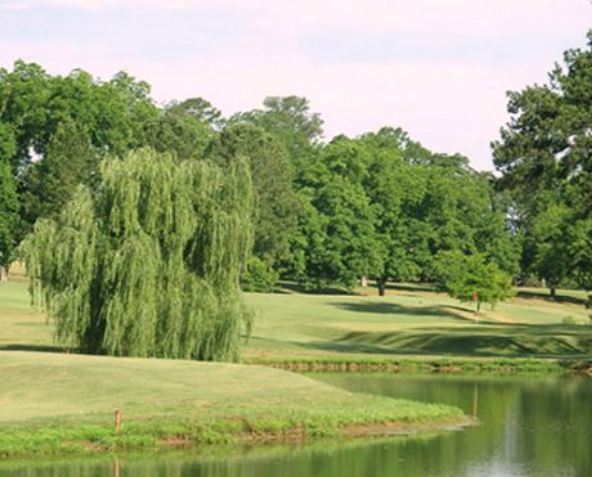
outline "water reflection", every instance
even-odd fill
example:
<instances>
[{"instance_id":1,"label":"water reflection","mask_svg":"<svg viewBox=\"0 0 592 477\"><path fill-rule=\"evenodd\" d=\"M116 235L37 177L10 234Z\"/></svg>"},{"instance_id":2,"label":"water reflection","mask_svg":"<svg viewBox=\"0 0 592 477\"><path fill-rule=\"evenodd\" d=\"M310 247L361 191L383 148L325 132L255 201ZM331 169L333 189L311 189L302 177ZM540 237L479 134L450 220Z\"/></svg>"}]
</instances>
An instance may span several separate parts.
<instances>
[{"instance_id":1,"label":"water reflection","mask_svg":"<svg viewBox=\"0 0 592 477\"><path fill-rule=\"evenodd\" d=\"M213 449L157 456L137 457L122 456L115 461L111 458L89 461L30 463L7 466L0 464L0 477L113 477L143 476L150 477L259 477L271 476L294 477L452 477L592 477L590 446L592 434L592 380L575 378L563 379L460 378L441 376L403 377L387 375L339 374L322 374L313 377L351 390L453 404L461 407L468 414L477 416L481 422L480 426L462 431L419 436L414 438L394 438L368 441L324 442L306 446L227 449Z\"/></svg>"}]
</instances>

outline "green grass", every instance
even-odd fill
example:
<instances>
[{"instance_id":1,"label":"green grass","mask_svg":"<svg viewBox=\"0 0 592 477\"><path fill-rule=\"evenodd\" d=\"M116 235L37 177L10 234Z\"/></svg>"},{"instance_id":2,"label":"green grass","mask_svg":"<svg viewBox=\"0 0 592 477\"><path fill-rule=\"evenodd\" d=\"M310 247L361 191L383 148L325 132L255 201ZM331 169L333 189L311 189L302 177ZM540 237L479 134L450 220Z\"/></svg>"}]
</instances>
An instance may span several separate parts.
<instances>
[{"instance_id":1,"label":"green grass","mask_svg":"<svg viewBox=\"0 0 592 477\"><path fill-rule=\"evenodd\" d=\"M463 305L445 295L406 287L391 290L387 297L363 296L283 294L265 294L249 295L248 300L259 312L253 336L245 350L245 356L255 359L287 359L295 357L322 358L344 356L364 356L379 359L389 356L410 357L458 356L469 357L582 358L592 354L592 327L588 316L590 312L582 305L569 302L552 302L534 297L524 298L518 297L497 306L495 310L485 310L476 316L468 305ZM561 322L567 316L573 317L578 325L566 325Z\"/></svg>"},{"instance_id":2,"label":"green grass","mask_svg":"<svg viewBox=\"0 0 592 477\"><path fill-rule=\"evenodd\" d=\"M193 442L224 442L237 440L335 434L349 426L389 422L430 423L462 419L458 409L352 394L295 374L262 366L66 355L51 340L51 327L40 312L31 308L24 281L0 283L0 455L13 457L33 453L93 452L97 450L157 447L169 438ZM390 289L387 296L307 295L289 292L274 294L246 294L247 300L258 314L253 335L242 351L246 362L275 365L292 369L344 369L436 371L509 371L541 372L561 370L560 359L578 360L577 369L589 369L592 346L592 327L586 325L589 311L580 304L578 294L565 295L575 299L551 301L530 291L477 317L469 308L426 287L400 286ZM125 429L116 434L111 423L114 408L123 409ZM572 316L579 325L562 325L565 316Z\"/></svg>"},{"instance_id":3,"label":"green grass","mask_svg":"<svg viewBox=\"0 0 592 477\"><path fill-rule=\"evenodd\" d=\"M59 454L166 447L168 442L197 443L216 443L301 438L313 436L339 435L343 430L356 425L369 426L397 423L397 430L465 422L461 410L450 407L351 393L297 374L265 367L247 365L147 359L118 358L17 351L0 351L0 456L9 457L37 454ZM115 408L123 411L123 430L116 432L112 423Z\"/></svg>"},{"instance_id":4,"label":"green grass","mask_svg":"<svg viewBox=\"0 0 592 477\"><path fill-rule=\"evenodd\" d=\"M356 359L373 360L396 356L400 358L461 357L583 359L592 356L592 328L589 316L592 311L577 303L562 301L562 297L584 297L583 292L559 291L559 302L538 297L531 288L525 291L527 298L520 296L498 305L495 310L484 309L478 316L468 307L442 294L431 292L426 287L400 286L389 290L388 296L308 295L288 292L275 294L246 294L247 301L258 312L253 335L242 351L245 359L261 361L297 358L320 359ZM25 283L16 281L0 285L0 349L52 350L51 327L46 324L43 315L30 307ZM565 317L572 317L577 325L563 325ZM364 293L374 293L373 289L365 289Z\"/></svg>"}]
</instances>

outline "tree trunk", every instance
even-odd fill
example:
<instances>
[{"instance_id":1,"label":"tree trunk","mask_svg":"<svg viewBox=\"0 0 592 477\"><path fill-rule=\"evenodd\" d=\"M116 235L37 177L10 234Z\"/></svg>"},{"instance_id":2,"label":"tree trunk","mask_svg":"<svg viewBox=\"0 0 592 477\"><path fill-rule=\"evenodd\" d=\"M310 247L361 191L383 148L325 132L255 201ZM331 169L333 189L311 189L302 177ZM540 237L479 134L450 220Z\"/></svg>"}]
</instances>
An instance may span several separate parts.
<instances>
[{"instance_id":1,"label":"tree trunk","mask_svg":"<svg viewBox=\"0 0 592 477\"><path fill-rule=\"evenodd\" d=\"M8 275L7 270L4 266L0 266L0 282L7 282L8 280Z\"/></svg>"},{"instance_id":2,"label":"tree trunk","mask_svg":"<svg viewBox=\"0 0 592 477\"><path fill-rule=\"evenodd\" d=\"M377 279L377 283L378 291L379 296L385 296L386 284L387 281L386 278L382 277Z\"/></svg>"},{"instance_id":3,"label":"tree trunk","mask_svg":"<svg viewBox=\"0 0 592 477\"><path fill-rule=\"evenodd\" d=\"M363 275L360 278L360 286L365 288L366 287L368 286L368 281L367 276Z\"/></svg>"},{"instance_id":4,"label":"tree trunk","mask_svg":"<svg viewBox=\"0 0 592 477\"><path fill-rule=\"evenodd\" d=\"M556 297L556 285L555 287L554 285L550 287L550 295L552 299L555 299Z\"/></svg>"}]
</instances>

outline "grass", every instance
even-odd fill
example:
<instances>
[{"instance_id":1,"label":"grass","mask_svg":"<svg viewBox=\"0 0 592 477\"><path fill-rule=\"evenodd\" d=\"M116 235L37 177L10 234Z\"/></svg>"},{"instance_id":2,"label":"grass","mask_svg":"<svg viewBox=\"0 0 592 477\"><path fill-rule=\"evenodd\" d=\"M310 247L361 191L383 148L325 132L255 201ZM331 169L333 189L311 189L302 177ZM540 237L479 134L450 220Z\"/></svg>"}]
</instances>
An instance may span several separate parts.
<instances>
[{"instance_id":1,"label":"grass","mask_svg":"<svg viewBox=\"0 0 592 477\"><path fill-rule=\"evenodd\" d=\"M365 429L380 429L381 433L410 431L414 429L466 423L460 410L453 407L351 393L297 374L261 366L182 361L103 357L16 351L0 351L0 457L11 457L39 454L93 453L97 451L166 447L170 445L301 439L309 437L350 434L358 427ZM123 412L123 429L117 433L112 422L115 408Z\"/></svg>"},{"instance_id":2,"label":"grass","mask_svg":"<svg viewBox=\"0 0 592 477\"><path fill-rule=\"evenodd\" d=\"M114 449L156 448L173 444L234 442L249 440L300 439L308 436L364 433L375 425L383 432L397 432L463 421L459 409L349 393L299 375L263 366L99 357L63 354L51 341L51 329L40 312L30 307L25 282L18 279L0 286L0 456L12 457L34 453L59 454ZM296 369L452 371L493 371L554 372L562 370L561 360L578 363L572 367L588 371L592 347L592 334L587 311L579 302L577 293L564 294L571 299L551 301L531 291L476 316L471 309L427 287L399 286L390 288L386 297L365 296L373 290L360 290L357 295L304 295L287 289L277 294L247 294L247 300L258 312L254 334L242 351L246 362ZM119 433L112 426L114 408L124 411L124 429ZM578 325L562 324L569 315Z\"/></svg>"},{"instance_id":3,"label":"grass","mask_svg":"<svg viewBox=\"0 0 592 477\"><path fill-rule=\"evenodd\" d=\"M371 289L359 290L359 295L306 295L287 289L277 294L246 294L247 301L258 313L253 335L243 349L243 355L247 361L260 363L314 360L321 362L383 362L387 360L426 362L433 359L454 358L475 362L484 357L489 364L493 359L506 368L509 358L533 359L548 358L561 360L588 359L592 356L592 329L588 311L584 306L560 297L584 297L583 292L559 291L559 301L549 301L546 296L540 297L531 289L526 290L527 298L520 296L498 305L495 310L484 309L478 316L469 307L424 286L400 285L389 290L386 297L368 296L362 293L376 293ZM43 315L30 307L25 282L17 280L0 285L0 350L57 350L51 339L51 327L46 324ZM564 324L567 316L577 324Z\"/></svg>"},{"instance_id":4,"label":"grass","mask_svg":"<svg viewBox=\"0 0 592 477\"><path fill-rule=\"evenodd\" d=\"M551 302L545 299L517 297L497 306L495 310L485 310L477 316L470 308L442 294L406 286L390 290L387 296L382 298L374 296L306 295L291 293L269 295L265 294L249 295L248 300L260 312L253 335L244 353L249 359L262 360L266 359L317 358L321 359L363 356L375 360L396 356L402 359L411 357L425 359L437 357L548 358L564 359L589 357L592 352L592 327L588 316L590 312L583 305L570 302ZM566 316L572 317L577 325L562 324Z\"/></svg>"}]
</instances>

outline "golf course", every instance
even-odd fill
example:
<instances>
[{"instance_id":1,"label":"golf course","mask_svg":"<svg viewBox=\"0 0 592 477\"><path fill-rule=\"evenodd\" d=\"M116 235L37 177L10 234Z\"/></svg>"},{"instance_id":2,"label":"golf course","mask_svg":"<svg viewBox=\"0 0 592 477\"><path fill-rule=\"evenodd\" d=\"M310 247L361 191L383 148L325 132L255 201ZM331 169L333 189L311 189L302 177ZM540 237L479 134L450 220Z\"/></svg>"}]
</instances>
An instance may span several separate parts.
<instances>
[{"instance_id":1,"label":"golf course","mask_svg":"<svg viewBox=\"0 0 592 477\"><path fill-rule=\"evenodd\" d=\"M7 457L48 454L94 453L109 450L153 449L182 445L245 442L292 441L321 436L346 436L357 437L372 434L389 435L461 426L470 422L458 408L348 392L295 373L256 365L91 356L68 353L52 343L52 323L47 323L44 315L30 306L26 283L17 277L0 287L0 395L2 399L0 414L0 455ZM113 416L116 409L123 413L121 430L114 429Z\"/></svg>"},{"instance_id":2,"label":"golf course","mask_svg":"<svg viewBox=\"0 0 592 477\"><path fill-rule=\"evenodd\" d=\"M82 355L70 353L52 341L53 325L44 314L30 304L27 285L17 266L10 282L0 284L0 395L3 401L0 410L0 455L12 457L34 454L94 453L111 449L155 448L208 443L289 441L320 436L354 436L413 432L464 425L470 422L459 409L444 405L430 404L348 392L303 375L270 367L295 369L386 370L420 372L439 370L460 373L566 373L560 362L584 362L591 356L592 328L588 324L587 310L579 302L583 294L564 292L553 302L535 290L523 290L513 299L476 315L470 307L426 287L407 285L392 286L385 297L376 297L372 288L359 289L357 294L303 294L288 286L274 294L246 294L246 301L256 314L252 335L242 340L243 364L203 363L181 360L163 360ZM123 426L119 432L112 427L114 410L121 410ZM564 324L566 315L572 317L576 324Z\"/></svg>"},{"instance_id":3,"label":"golf course","mask_svg":"<svg viewBox=\"0 0 592 477\"><path fill-rule=\"evenodd\" d=\"M212 2L205 0L0 0L3 42L0 65L0 477L591 477L592 471L592 57L591 0L469 1Z\"/></svg>"}]
</instances>

